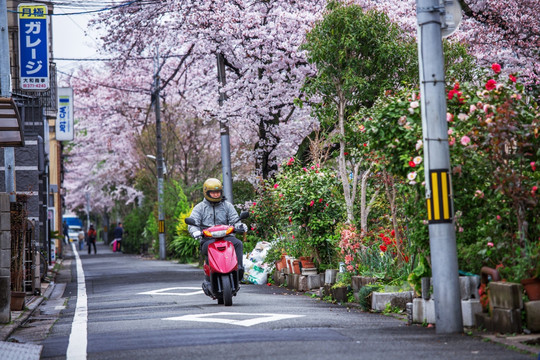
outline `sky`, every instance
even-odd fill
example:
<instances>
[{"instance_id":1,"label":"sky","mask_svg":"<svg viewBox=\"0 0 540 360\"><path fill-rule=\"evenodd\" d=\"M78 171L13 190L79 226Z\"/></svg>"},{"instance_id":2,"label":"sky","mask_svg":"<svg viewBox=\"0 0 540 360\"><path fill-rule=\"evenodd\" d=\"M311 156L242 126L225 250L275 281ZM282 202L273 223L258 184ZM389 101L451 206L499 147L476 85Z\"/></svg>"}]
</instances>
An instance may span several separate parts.
<instances>
[{"instance_id":1,"label":"sky","mask_svg":"<svg viewBox=\"0 0 540 360\"><path fill-rule=\"evenodd\" d=\"M68 73L73 73L81 64L86 66L90 62L59 60L60 58L75 59L82 59L103 58L97 53L98 49L97 34L88 31L87 27L89 20L91 20L94 14L73 14L74 13L83 12L86 10L80 7L76 8L67 8L55 7L54 14L71 14L73 15L57 15L51 16L53 28L53 55L59 72ZM59 80L62 78L62 74L58 73ZM94 6L88 10L95 10Z\"/></svg>"}]
</instances>

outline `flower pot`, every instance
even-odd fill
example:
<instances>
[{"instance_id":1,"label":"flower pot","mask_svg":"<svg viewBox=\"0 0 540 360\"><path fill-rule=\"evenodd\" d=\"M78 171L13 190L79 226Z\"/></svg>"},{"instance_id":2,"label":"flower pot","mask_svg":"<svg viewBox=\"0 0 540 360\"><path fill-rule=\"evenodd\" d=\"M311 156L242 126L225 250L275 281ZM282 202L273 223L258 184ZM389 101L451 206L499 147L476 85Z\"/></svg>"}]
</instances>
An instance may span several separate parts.
<instances>
[{"instance_id":1,"label":"flower pot","mask_svg":"<svg viewBox=\"0 0 540 360\"><path fill-rule=\"evenodd\" d=\"M15 291L11 291L11 301L10 310L13 311L21 311L24 309L26 292Z\"/></svg>"},{"instance_id":2,"label":"flower pot","mask_svg":"<svg viewBox=\"0 0 540 360\"><path fill-rule=\"evenodd\" d=\"M530 301L533 301L540 300L540 278L528 278L530 279L525 279L521 280L521 284L522 284Z\"/></svg>"}]
</instances>

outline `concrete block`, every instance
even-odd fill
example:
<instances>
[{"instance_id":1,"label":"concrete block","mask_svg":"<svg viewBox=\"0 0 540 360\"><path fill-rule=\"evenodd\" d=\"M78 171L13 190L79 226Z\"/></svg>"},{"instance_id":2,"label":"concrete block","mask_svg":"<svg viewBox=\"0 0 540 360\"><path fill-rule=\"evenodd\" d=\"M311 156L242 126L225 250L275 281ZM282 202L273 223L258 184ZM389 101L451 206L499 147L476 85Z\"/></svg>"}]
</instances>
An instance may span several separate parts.
<instances>
[{"instance_id":1,"label":"concrete block","mask_svg":"<svg viewBox=\"0 0 540 360\"><path fill-rule=\"evenodd\" d=\"M470 299L471 295L470 287L471 288L470 282L470 278L467 276L460 276L459 278L459 282L461 301Z\"/></svg>"},{"instance_id":2,"label":"concrete block","mask_svg":"<svg viewBox=\"0 0 540 360\"><path fill-rule=\"evenodd\" d=\"M0 212L10 212L10 205L9 194L5 193L0 193Z\"/></svg>"},{"instance_id":3,"label":"concrete block","mask_svg":"<svg viewBox=\"0 0 540 360\"><path fill-rule=\"evenodd\" d=\"M414 323L426 323L435 324L436 320L435 307L434 300L427 300L420 298L414 298L412 302L413 307L412 312L413 310L412 318Z\"/></svg>"},{"instance_id":4,"label":"concrete block","mask_svg":"<svg viewBox=\"0 0 540 360\"><path fill-rule=\"evenodd\" d=\"M0 323L7 323L11 321L10 298L10 276L0 276Z\"/></svg>"},{"instance_id":5,"label":"concrete block","mask_svg":"<svg viewBox=\"0 0 540 360\"><path fill-rule=\"evenodd\" d=\"M287 287L292 290L297 289L298 289L299 275L297 274L289 274L288 277Z\"/></svg>"},{"instance_id":6,"label":"concrete block","mask_svg":"<svg viewBox=\"0 0 540 360\"><path fill-rule=\"evenodd\" d=\"M489 315L488 313L477 313L475 314L476 326L481 329L485 329L488 331L493 331L493 323L492 319Z\"/></svg>"},{"instance_id":7,"label":"concrete block","mask_svg":"<svg viewBox=\"0 0 540 360\"><path fill-rule=\"evenodd\" d=\"M0 249L0 267L3 268L10 268L11 260L11 251L8 249Z\"/></svg>"},{"instance_id":8,"label":"concrete block","mask_svg":"<svg viewBox=\"0 0 540 360\"><path fill-rule=\"evenodd\" d=\"M298 281L298 291L307 291L309 290L308 283L308 277L306 276L300 275Z\"/></svg>"},{"instance_id":9,"label":"concrete block","mask_svg":"<svg viewBox=\"0 0 540 360\"><path fill-rule=\"evenodd\" d=\"M523 304L522 297L523 289L521 284L505 282L493 281L489 283L489 299L490 303L494 308L509 309L523 309Z\"/></svg>"},{"instance_id":10,"label":"concrete block","mask_svg":"<svg viewBox=\"0 0 540 360\"><path fill-rule=\"evenodd\" d=\"M338 271L339 270L333 269L327 269L325 272L325 276L324 283L327 284L335 284Z\"/></svg>"},{"instance_id":11,"label":"concrete block","mask_svg":"<svg viewBox=\"0 0 540 360\"><path fill-rule=\"evenodd\" d=\"M536 301L530 301L525 303L526 318L527 324L527 329L533 332L540 332L540 300Z\"/></svg>"},{"instance_id":12,"label":"concrete block","mask_svg":"<svg viewBox=\"0 0 540 360\"><path fill-rule=\"evenodd\" d=\"M479 295L478 291L481 283L481 277L477 275L475 275L469 277L470 281L470 291L471 297L469 298L479 300Z\"/></svg>"},{"instance_id":13,"label":"concrete block","mask_svg":"<svg viewBox=\"0 0 540 360\"><path fill-rule=\"evenodd\" d=\"M11 218L10 213L0 213L0 231L10 231L11 229Z\"/></svg>"},{"instance_id":14,"label":"concrete block","mask_svg":"<svg viewBox=\"0 0 540 360\"><path fill-rule=\"evenodd\" d=\"M351 285L354 293L358 292L363 285L362 284L362 277L360 276L352 276L351 279Z\"/></svg>"},{"instance_id":15,"label":"concrete block","mask_svg":"<svg viewBox=\"0 0 540 360\"><path fill-rule=\"evenodd\" d=\"M406 304L413 301L413 291L405 291L403 292L394 292L388 293L372 292L372 310L382 311L386 309L387 303L394 307L398 307L401 309L406 310Z\"/></svg>"},{"instance_id":16,"label":"concrete block","mask_svg":"<svg viewBox=\"0 0 540 360\"><path fill-rule=\"evenodd\" d=\"M320 288L321 286L320 276L318 274L316 275L311 275L307 276L307 285L308 289L313 289Z\"/></svg>"},{"instance_id":17,"label":"concrete block","mask_svg":"<svg viewBox=\"0 0 540 360\"><path fill-rule=\"evenodd\" d=\"M10 231L0 231L0 249L7 249L11 250L11 235Z\"/></svg>"},{"instance_id":18,"label":"concrete block","mask_svg":"<svg viewBox=\"0 0 540 360\"><path fill-rule=\"evenodd\" d=\"M492 323L493 327L492 331L503 333L522 333L521 313L521 309L515 309L493 308L492 315Z\"/></svg>"},{"instance_id":19,"label":"concrete block","mask_svg":"<svg viewBox=\"0 0 540 360\"><path fill-rule=\"evenodd\" d=\"M378 279L373 277L369 277L361 276L361 285L364 286L376 283Z\"/></svg>"},{"instance_id":20,"label":"concrete block","mask_svg":"<svg viewBox=\"0 0 540 360\"><path fill-rule=\"evenodd\" d=\"M482 312L482 307L479 300L469 299L467 300L462 300L461 302L462 312L463 326L472 327L476 326L476 314Z\"/></svg>"}]
</instances>

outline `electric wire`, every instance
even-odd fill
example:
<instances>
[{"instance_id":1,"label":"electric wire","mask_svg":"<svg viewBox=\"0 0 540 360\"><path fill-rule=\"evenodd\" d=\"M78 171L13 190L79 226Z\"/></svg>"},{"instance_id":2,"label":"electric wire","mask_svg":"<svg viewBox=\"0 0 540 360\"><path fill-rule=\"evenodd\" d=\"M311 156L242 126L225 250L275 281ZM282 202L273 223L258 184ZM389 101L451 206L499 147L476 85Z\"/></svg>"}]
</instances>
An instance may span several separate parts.
<instances>
[{"instance_id":1,"label":"electric wire","mask_svg":"<svg viewBox=\"0 0 540 360\"><path fill-rule=\"evenodd\" d=\"M135 3L139 3L141 5L154 4L159 1L145 0L134 0L126 3L107 7L94 10L90 10L77 12L65 13L49 13L44 15L49 16L61 16L80 15L89 14L107 11L116 9L129 6ZM8 12L13 13L20 13L16 10L8 10ZM85 6L82 3L81 6ZM43 2L46 4L47 2Z\"/></svg>"}]
</instances>

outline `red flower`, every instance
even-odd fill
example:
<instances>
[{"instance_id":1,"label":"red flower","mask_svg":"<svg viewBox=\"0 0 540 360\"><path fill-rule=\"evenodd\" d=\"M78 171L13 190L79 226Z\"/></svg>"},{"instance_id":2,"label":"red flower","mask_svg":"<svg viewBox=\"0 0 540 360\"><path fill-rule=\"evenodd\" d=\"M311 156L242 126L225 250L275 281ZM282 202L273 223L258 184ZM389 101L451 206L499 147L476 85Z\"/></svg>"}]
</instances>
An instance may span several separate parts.
<instances>
[{"instance_id":1,"label":"red flower","mask_svg":"<svg viewBox=\"0 0 540 360\"><path fill-rule=\"evenodd\" d=\"M319 202L320 204L323 200L321 197L319 200Z\"/></svg>"},{"instance_id":2,"label":"red flower","mask_svg":"<svg viewBox=\"0 0 540 360\"><path fill-rule=\"evenodd\" d=\"M385 237L384 233L380 233L379 236L380 238L384 238Z\"/></svg>"},{"instance_id":3,"label":"red flower","mask_svg":"<svg viewBox=\"0 0 540 360\"><path fill-rule=\"evenodd\" d=\"M256 206L257 203L255 202L253 202L253 206Z\"/></svg>"},{"instance_id":4,"label":"red flower","mask_svg":"<svg viewBox=\"0 0 540 360\"><path fill-rule=\"evenodd\" d=\"M407 264L409 261L409 257L405 255L404 254L403 259Z\"/></svg>"},{"instance_id":5,"label":"red flower","mask_svg":"<svg viewBox=\"0 0 540 360\"><path fill-rule=\"evenodd\" d=\"M274 187L276 190L278 188L278 184L275 184Z\"/></svg>"},{"instance_id":6,"label":"red flower","mask_svg":"<svg viewBox=\"0 0 540 360\"><path fill-rule=\"evenodd\" d=\"M309 205L311 208L314 204L314 201L312 200Z\"/></svg>"},{"instance_id":7,"label":"red flower","mask_svg":"<svg viewBox=\"0 0 540 360\"><path fill-rule=\"evenodd\" d=\"M366 143L364 143L363 146L366 147L369 145Z\"/></svg>"},{"instance_id":8,"label":"red flower","mask_svg":"<svg viewBox=\"0 0 540 360\"><path fill-rule=\"evenodd\" d=\"M395 229L391 230L391 235L394 236L395 236L395 230L393 230Z\"/></svg>"},{"instance_id":9,"label":"red flower","mask_svg":"<svg viewBox=\"0 0 540 360\"><path fill-rule=\"evenodd\" d=\"M409 160L409 166L414 168L415 166L416 168L416 163L415 162L411 160L410 162Z\"/></svg>"},{"instance_id":10,"label":"red flower","mask_svg":"<svg viewBox=\"0 0 540 360\"><path fill-rule=\"evenodd\" d=\"M534 161L529 163L531 164L530 165L533 171L537 170L536 169L536 165Z\"/></svg>"},{"instance_id":11,"label":"red flower","mask_svg":"<svg viewBox=\"0 0 540 360\"><path fill-rule=\"evenodd\" d=\"M344 155L348 155L349 153L348 152L344 152Z\"/></svg>"},{"instance_id":12,"label":"red flower","mask_svg":"<svg viewBox=\"0 0 540 360\"><path fill-rule=\"evenodd\" d=\"M509 78L510 80L515 83L517 80L515 76L511 74L510 73Z\"/></svg>"},{"instance_id":13,"label":"red flower","mask_svg":"<svg viewBox=\"0 0 540 360\"><path fill-rule=\"evenodd\" d=\"M497 82L493 79L489 79L491 80L488 80L485 86L486 89L488 90L492 90L496 88L496 86Z\"/></svg>"},{"instance_id":14,"label":"red flower","mask_svg":"<svg viewBox=\"0 0 540 360\"><path fill-rule=\"evenodd\" d=\"M387 251L387 247L384 245L380 245L379 247L382 252L386 252Z\"/></svg>"},{"instance_id":15,"label":"red flower","mask_svg":"<svg viewBox=\"0 0 540 360\"><path fill-rule=\"evenodd\" d=\"M493 64L492 65L492 70L497 74L501 72L501 66L499 64L495 63Z\"/></svg>"}]
</instances>

